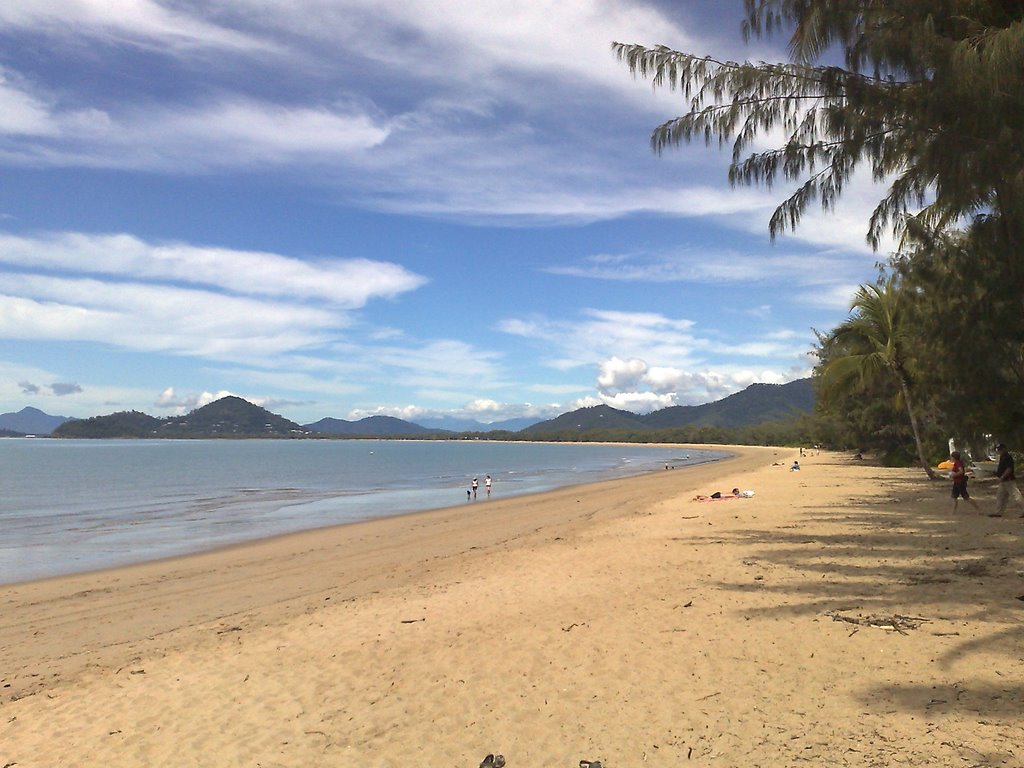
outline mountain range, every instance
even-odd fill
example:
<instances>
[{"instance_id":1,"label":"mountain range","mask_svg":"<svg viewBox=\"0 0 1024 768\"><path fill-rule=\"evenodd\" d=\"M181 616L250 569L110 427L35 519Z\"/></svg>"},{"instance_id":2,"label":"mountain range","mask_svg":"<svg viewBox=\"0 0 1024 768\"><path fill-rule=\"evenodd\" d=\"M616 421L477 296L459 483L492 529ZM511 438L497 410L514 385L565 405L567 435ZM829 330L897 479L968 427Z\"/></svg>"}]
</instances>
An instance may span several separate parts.
<instances>
[{"instance_id":1,"label":"mountain range","mask_svg":"<svg viewBox=\"0 0 1024 768\"><path fill-rule=\"evenodd\" d=\"M732 428L753 426L767 422L787 419L799 414L813 411L815 400L811 379L805 378L784 385L766 384L753 384L741 391L715 402L697 406L674 406L641 415L601 405L577 410L526 428L522 432L542 434L547 432L582 431L601 429L653 430L694 426L714 426Z\"/></svg>"},{"instance_id":2,"label":"mountain range","mask_svg":"<svg viewBox=\"0 0 1024 768\"><path fill-rule=\"evenodd\" d=\"M31 407L15 413L0 414L0 434L95 438L269 437L286 438L323 436L374 437L417 436L502 431L543 438L544 434L620 429L634 431L646 431L693 426L743 427L787 419L813 410L815 399L810 379L800 379L784 385L754 384L721 400L698 406L675 406L641 415L603 405L578 409L549 420L533 423L523 419L493 424L470 423L475 427L461 428L467 421L439 421L457 428L444 429L433 419L430 424L419 424L388 416L372 416L356 421L328 418L302 426L238 397L228 396L182 416L159 418L135 411L78 419L49 415Z\"/></svg>"}]
</instances>

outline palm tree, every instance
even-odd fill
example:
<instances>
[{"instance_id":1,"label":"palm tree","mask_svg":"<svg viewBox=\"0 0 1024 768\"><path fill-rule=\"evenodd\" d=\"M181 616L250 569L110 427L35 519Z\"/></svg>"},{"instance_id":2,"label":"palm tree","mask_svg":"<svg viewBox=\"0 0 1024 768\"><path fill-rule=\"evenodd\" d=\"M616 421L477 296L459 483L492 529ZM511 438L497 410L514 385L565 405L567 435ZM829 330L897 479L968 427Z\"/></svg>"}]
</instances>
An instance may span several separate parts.
<instances>
[{"instance_id":1,"label":"palm tree","mask_svg":"<svg viewBox=\"0 0 1024 768\"><path fill-rule=\"evenodd\" d=\"M897 384L907 413L921 464L930 479L936 479L937 475L930 466L923 448L917 416L911 398L910 376L908 370L908 330L906 304L901 294L901 286L895 276L891 276L880 285L861 285L851 305L851 316L830 333L835 348L844 352L823 363L819 371L824 386L845 389L853 386L862 387L882 374L892 376Z\"/></svg>"}]
</instances>

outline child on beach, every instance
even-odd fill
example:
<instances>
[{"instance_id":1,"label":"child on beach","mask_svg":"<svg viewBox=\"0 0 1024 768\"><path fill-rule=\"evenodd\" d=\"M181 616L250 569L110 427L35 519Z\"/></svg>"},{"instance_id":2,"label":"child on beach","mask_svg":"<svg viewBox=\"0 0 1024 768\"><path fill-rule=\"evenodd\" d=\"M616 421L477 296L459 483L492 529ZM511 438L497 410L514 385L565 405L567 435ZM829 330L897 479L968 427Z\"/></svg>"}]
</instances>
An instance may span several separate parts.
<instances>
[{"instance_id":1,"label":"child on beach","mask_svg":"<svg viewBox=\"0 0 1024 768\"><path fill-rule=\"evenodd\" d=\"M976 510L980 511L976 502L971 498L967 489L968 475L964 464L961 460L961 454L957 451L953 451L950 455L952 465L950 473L950 477L952 481L952 488L951 493L953 500L953 512L957 511L960 496L970 503Z\"/></svg>"}]
</instances>

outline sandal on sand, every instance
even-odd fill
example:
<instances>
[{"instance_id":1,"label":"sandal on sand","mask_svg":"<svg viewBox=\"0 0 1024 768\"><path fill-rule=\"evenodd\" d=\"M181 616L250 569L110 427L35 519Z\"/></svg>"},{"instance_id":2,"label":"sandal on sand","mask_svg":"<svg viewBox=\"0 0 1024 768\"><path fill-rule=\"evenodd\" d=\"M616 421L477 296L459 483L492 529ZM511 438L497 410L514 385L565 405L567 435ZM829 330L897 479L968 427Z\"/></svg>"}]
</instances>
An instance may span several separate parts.
<instances>
[{"instance_id":1,"label":"sandal on sand","mask_svg":"<svg viewBox=\"0 0 1024 768\"><path fill-rule=\"evenodd\" d=\"M581 760L579 764L579 768L602 768L602 765L600 761L595 761Z\"/></svg>"},{"instance_id":2,"label":"sandal on sand","mask_svg":"<svg viewBox=\"0 0 1024 768\"><path fill-rule=\"evenodd\" d=\"M480 764L479 768L504 768L505 764L505 758L500 754L496 755L492 754L488 754Z\"/></svg>"}]
</instances>

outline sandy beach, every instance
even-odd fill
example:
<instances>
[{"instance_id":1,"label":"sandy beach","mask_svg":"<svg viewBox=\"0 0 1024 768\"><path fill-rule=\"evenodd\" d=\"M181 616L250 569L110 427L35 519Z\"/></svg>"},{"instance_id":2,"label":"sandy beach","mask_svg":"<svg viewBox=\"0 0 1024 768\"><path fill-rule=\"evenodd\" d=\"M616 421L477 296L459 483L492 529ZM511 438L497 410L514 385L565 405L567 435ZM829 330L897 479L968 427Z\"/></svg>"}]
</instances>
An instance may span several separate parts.
<instances>
[{"instance_id":1,"label":"sandy beach","mask_svg":"<svg viewBox=\"0 0 1024 768\"><path fill-rule=\"evenodd\" d=\"M85 575L0 588L0 768L72 766L443 766L475 768L488 753L503 753L509 768L576 768L581 760L600 761L605 768L652 766L1024 766L1024 519L992 517L994 485L971 482L982 513L967 507L953 514L948 482L929 482L918 469L888 469L835 452L799 457L795 449L743 448L729 461L510 499L495 498L450 509L306 533L189 557ZM699 503L693 496L737 487L755 491L752 498Z\"/></svg>"}]
</instances>

